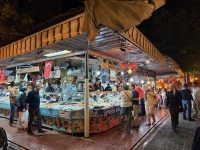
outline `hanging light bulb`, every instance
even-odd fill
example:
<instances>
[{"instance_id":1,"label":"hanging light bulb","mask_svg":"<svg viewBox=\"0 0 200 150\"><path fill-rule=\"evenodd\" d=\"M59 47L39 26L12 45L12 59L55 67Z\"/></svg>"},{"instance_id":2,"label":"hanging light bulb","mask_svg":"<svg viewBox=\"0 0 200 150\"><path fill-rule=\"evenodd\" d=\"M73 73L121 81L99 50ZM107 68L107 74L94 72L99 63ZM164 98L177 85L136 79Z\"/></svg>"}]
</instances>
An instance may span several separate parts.
<instances>
[{"instance_id":1,"label":"hanging light bulb","mask_svg":"<svg viewBox=\"0 0 200 150\"><path fill-rule=\"evenodd\" d=\"M124 72L121 72L121 75L124 75Z\"/></svg>"},{"instance_id":2,"label":"hanging light bulb","mask_svg":"<svg viewBox=\"0 0 200 150\"><path fill-rule=\"evenodd\" d=\"M98 75L100 75L100 71L99 70L95 73Z\"/></svg>"},{"instance_id":3,"label":"hanging light bulb","mask_svg":"<svg viewBox=\"0 0 200 150\"><path fill-rule=\"evenodd\" d=\"M144 82L144 80L141 80L142 85Z\"/></svg>"},{"instance_id":4,"label":"hanging light bulb","mask_svg":"<svg viewBox=\"0 0 200 150\"><path fill-rule=\"evenodd\" d=\"M132 69L130 68L129 67L128 74L132 74Z\"/></svg>"}]
</instances>

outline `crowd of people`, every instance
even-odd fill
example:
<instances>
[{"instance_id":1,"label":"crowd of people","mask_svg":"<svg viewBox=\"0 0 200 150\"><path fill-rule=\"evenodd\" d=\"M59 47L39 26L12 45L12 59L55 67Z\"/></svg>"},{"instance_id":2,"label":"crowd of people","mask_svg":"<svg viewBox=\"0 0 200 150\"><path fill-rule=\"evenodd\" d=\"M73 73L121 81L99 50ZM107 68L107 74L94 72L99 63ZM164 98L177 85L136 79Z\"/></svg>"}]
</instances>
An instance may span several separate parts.
<instances>
[{"instance_id":1,"label":"crowd of people","mask_svg":"<svg viewBox=\"0 0 200 150\"><path fill-rule=\"evenodd\" d=\"M131 83L130 85L123 85L123 89L120 93L121 104L120 113L120 131L123 127L125 115L127 119L127 129L129 132L131 128L139 128L140 124L138 117L147 115L146 116L147 123L146 124L147 126L154 125L156 122L154 111L155 106L158 105L159 108L168 108L171 115L172 129L175 131L179 123L179 112L181 112L184 120L194 121L193 118L197 117L198 112L200 107L200 91L197 83L193 81L191 92L188 88L188 84L183 85L182 89L176 89L174 85L170 83L168 91L165 89L158 90L157 92L150 88L145 90L139 85ZM26 94L25 92L28 88L24 87L19 84L15 84L12 81L10 92L10 106L11 110L9 126L13 126L13 120L15 111L19 112L19 116L17 126L18 129L28 128L27 134L34 135L31 129L31 126L35 116L37 117L38 130L38 134L44 134L45 131L42 130L41 116L40 111L40 99L41 85L40 83L36 83L34 88ZM51 92L59 93L63 92L66 94L69 90L70 87L64 82L61 89L59 84L55 90L50 83L44 92ZM91 89L96 91L103 90L99 78L94 85L90 84ZM29 113L29 120L26 127L22 125L22 118L27 110ZM19 97L20 106L16 107L14 103L16 97ZM70 98L66 95L63 95L63 100ZM191 112L192 106L193 106L194 114L192 117ZM134 121L132 125L131 124L132 117ZM109 84L107 89L110 89ZM140 113L139 110L139 105L140 107Z\"/></svg>"},{"instance_id":2,"label":"crowd of people","mask_svg":"<svg viewBox=\"0 0 200 150\"><path fill-rule=\"evenodd\" d=\"M123 91L120 92L121 105L120 114L120 128L118 129L122 130L123 128L124 121L125 115L127 118L127 129L129 132L131 128L138 128L140 123L139 124L138 118L139 114L138 109L138 104L140 104L142 113L140 113L144 116L146 112L147 121L146 126L153 125L157 122L156 121L154 110L155 106L157 105L159 109L164 108L170 109L169 110L171 116L172 128L175 131L179 123L179 112L182 112L183 119L185 120L194 121L193 117L194 118L197 117L200 107L200 90L197 83L193 81L191 90L188 89L188 85L184 84L182 88L177 90L174 84L170 84L168 88L168 90L163 88L163 89L156 91L150 88L145 90L139 85L131 83L129 87L126 85L123 86ZM193 106L194 115L192 116L191 117L191 112ZM131 127L131 118L134 118L133 124ZM186 111L187 113L187 118L186 115Z\"/></svg>"}]
</instances>

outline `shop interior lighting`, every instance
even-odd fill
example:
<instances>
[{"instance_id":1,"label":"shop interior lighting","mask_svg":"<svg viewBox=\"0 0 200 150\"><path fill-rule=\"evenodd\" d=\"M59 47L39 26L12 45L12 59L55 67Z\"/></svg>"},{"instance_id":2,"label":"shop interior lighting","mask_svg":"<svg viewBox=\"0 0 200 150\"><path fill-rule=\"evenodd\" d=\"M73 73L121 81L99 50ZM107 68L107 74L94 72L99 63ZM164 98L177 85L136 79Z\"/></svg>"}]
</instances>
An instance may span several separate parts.
<instances>
[{"instance_id":1,"label":"shop interior lighting","mask_svg":"<svg viewBox=\"0 0 200 150\"><path fill-rule=\"evenodd\" d=\"M130 68L129 67L128 74L132 74L132 69Z\"/></svg>"},{"instance_id":2,"label":"shop interior lighting","mask_svg":"<svg viewBox=\"0 0 200 150\"><path fill-rule=\"evenodd\" d=\"M100 75L100 71L97 71L96 74L99 75Z\"/></svg>"},{"instance_id":3,"label":"shop interior lighting","mask_svg":"<svg viewBox=\"0 0 200 150\"><path fill-rule=\"evenodd\" d=\"M150 61L148 60L146 60L147 65Z\"/></svg>"},{"instance_id":4,"label":"shop interior lighting","mask_svg":"<svg viewBox=\"0 0 200 150\"><path fill-rule=\"evenodd\" d=\"M142 85L144 82L144 80L141 80Z\"/></svg>"},{"instance_id":5,"label":"shop interior lighting","mask_svg":"<svg viewBox=\"0 0 200 150\"><path fill-rule=\"evenodd\" d=\"M130 85L128 81L127 84L128 85Z\"/></svg>"},{"instance_id":6,"label":"shop interior lighting","mask_svg":"<svg viewBox=\"0 0 200 150\"><path fill-rule=\"evenodd\" d=\"M47 54L46 54L43 56L50 57L57 56L67 54L72 52L68 50L62 50L64 51L55 52Z\"/></svg>"},{"instance_id":7,"label":"shop interior lighting","mask_svg":"<svg viewBox=\"0 0 200 150\"><path fill-rule=\"evenodd\" d=\"M121 72L121 75L124 75L124 72Z\"/></svg>"},{"instance_id":8,"label":"shop interior lighting","mask_svg":"<svg viewBox=\"0 0 200 150\"><path fill-rule=\"evenodd\" d=\"M6 84L10 85L12 83L7 82Z\"/></svg>"},{"instance_id":9,"label":"shop interior lighting","mask_svg":"<svg viewBox=\"0 0 200 150\"><path fill-rule=\"evenodd\" d=\"M130 81L133 82L133 78L131 76Z\"/></svg>"}]
</instances>

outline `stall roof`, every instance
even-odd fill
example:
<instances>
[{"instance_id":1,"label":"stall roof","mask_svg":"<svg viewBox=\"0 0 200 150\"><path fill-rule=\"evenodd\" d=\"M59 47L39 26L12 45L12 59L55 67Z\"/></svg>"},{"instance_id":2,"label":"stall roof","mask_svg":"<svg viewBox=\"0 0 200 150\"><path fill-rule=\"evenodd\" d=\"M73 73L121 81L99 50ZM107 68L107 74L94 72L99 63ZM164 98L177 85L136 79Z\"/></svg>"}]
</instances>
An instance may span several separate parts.
<instances>
[{"instance_id":1,"label":"stall roof","mask_svg":"<svg viewBox=\"0 0 200 150\"><path fill-rule=\"evenodd\" d=\"M109 58L116 62L136 62L140 65L143 65L147 69L155 72L158 74L162 74L169 73L173 74L178 73L182 76L184 75L178 65L173 61L172 69L167 66L165 58L145 36L135 27L124 33L118 34L107 28L101 29L100 34L96 38L96 45L90 45L88 48L88 43L86 38L82 31L84 18L84 14L80 14L76 16L33 34L15 42L0 48L0 67L11 67L16 66L22 63L34 63L38 61L43 61L47 59L54 59L56 58L48 58L43 55L53 52L65 50L70 50L73 54L80 53L88 49L90 54L100 56L104 58ZM122 47L126 52L120 50ZM145 64L148 59L149 63Z\"/></svg>"}]
</instances>

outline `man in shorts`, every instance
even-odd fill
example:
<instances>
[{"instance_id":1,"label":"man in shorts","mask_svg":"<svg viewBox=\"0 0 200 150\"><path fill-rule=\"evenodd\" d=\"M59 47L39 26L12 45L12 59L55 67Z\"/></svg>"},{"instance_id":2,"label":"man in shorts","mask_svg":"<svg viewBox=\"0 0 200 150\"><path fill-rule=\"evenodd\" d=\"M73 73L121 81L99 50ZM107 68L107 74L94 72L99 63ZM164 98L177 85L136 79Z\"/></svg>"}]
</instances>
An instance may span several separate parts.
<instances>
[{"instance_id":1,"label":"man in shorts","mask_svg":"<svg viewBox=\"0 0 200 150\"><path fill-rule=\"evenodd\" d=\"M192 95L194 100L193 103L193 109L194 113L193 118L196 118L197 116L197 114L200 108L200 89L197 83L198 82L193 82L192 85L193 86L192 91Z\"/></svg>"}]
</instances>

